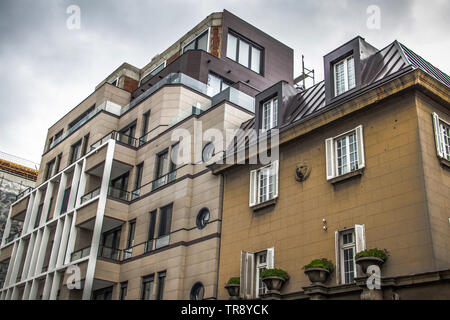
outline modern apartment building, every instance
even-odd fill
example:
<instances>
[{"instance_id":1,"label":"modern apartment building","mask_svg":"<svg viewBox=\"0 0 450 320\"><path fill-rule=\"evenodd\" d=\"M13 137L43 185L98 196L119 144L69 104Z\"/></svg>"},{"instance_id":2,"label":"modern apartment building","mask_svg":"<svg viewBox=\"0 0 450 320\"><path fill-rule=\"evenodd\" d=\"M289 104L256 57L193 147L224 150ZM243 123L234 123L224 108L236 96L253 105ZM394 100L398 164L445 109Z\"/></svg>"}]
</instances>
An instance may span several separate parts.
<instances>
[{"instance_id":1,"label":"modern apartment building","mask_svg":"<svg viewBox=\"0 0 450 320\"><path fill-rule=\"evenodd\" d=\"M300 93L283 80L255 96L255 117L242 124L242 131L228 152L246 151L247 164L215 164L210 167L213 173L224 178L222 226L219 275L219 299L231 298L224 286L231 277L240 277L240 297L248 299L450 299L450 77L397 41L380 50L358 37L324 56L324 81ZM373 248L386 249L390 255L381 268L381 288L369 289L366 276L355 262L356 253ZM251 164L249 160L264 148L252 152L255 141L249 138L254 129L258 134L279 130L279 156L270 163ZM302 268L313 260L325 258L335 265L326 283L311 283ZM278 292L269 292L261 279L261 271L274 268L283 269L291 277Z\"/></svg>"},{"instance_id":2,"label":"modern apartment building","mask_svg":"<svg viewBox=\"0 0 450 320\"><path fill-rule=\"evenodd\" d=\"M281 80L292 85L293 73L293 50L227 11L211 14L170 47L141 69L124 63L103 80L88 97L48 129L36 188L21 197L11 206L0 249L0 262L8 265L5 282L0 291L0 299L212 299L217 298L217 286L222 213L222 178L211 174L206 164L221 156L224 145L209 142L208 130L213 129L223 133L227 129L235 129L254 116L254 96ZM23 231L11 239L11 225L16 221L23 222ZM177 158L188 157L181 165ZM185 137L194 137L188 144Z\"/></svg>"}]
</instances>

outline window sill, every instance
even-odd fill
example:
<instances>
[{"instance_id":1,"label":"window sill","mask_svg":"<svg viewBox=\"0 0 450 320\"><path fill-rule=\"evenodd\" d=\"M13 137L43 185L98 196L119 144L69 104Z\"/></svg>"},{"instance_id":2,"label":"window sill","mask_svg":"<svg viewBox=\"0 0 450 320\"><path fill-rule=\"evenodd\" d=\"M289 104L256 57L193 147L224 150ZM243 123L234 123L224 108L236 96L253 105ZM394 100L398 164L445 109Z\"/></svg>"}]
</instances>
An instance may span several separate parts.
<instances>
[{"instance_id":1,"label":"window sill","mask_svg":"<svg viewBox=\"0 0 450 320\"><path fill-rule=\"evenodd\" d=\"M360 176L363 174L364 168L360 168L360 169L350 172L340 176L334 178L329 180L329 181L331 184L335 184L354 177Z\"/></svg>"},{"instance_id":2,"label":"window sill","mask_svg":"<svg viewBox=\"0 0 450 320\"><path fill-rule=\"evenodd\" d=\"M440 157L439 160L442 165L448 167L446 168L450 168L450 161L444 158Z\"/></svg>"},{"instance_id":3,"label":"window sill","mask_svg":"<svg viewBox=\"0 0 450 320\"><path fill-rule=\"evenodd\" d=\"M259 204L252 206L251 209L255 212L271 206L274 206L276 203L278 198L274 198L272 199Z\"/></svg>"}]
</instances>

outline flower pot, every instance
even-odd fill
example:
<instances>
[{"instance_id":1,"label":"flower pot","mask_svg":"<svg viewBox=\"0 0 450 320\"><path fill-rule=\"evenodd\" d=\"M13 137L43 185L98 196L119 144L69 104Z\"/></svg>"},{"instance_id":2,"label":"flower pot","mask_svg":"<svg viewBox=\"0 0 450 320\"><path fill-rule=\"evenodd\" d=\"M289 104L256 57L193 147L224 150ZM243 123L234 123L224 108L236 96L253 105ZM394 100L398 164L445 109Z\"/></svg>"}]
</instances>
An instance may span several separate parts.
<instances>
[{"instance_id":1,"label":"flower pot","mask_svg":"<svg viewBox=\"0 0 450 320\"><path fill-rule=\"evenodd\" d=\"M374 257L362 257L355 260L356 264L358 264L361 268L364 273L366 273L368 267L372 265L374 265L381 266L384 262L384 260L380 258Z\"/></svg>"},{"instance_id":2,"label":"flower pot","mask_svg":"<svg viewBox=\"0 0 450 320\"><path fill-rule=\"evenodd\" d=\"M235 300L239 299L240 293L240 284L228 284L226 285L225 286L226 290L227 290L231 300Z\"/></svg>"},{"instance_id":3,"label":"flower pot","mask_svg":"<svg viewBox=\"0 0 450 320\"><path fill-rule=\"evenodd\" d=\"M317 267L315 268L311 268L307 269L304 271L305 273L308 277L312 284L313 283L325 283L328 278L330 273L328 269Z\"/></svg>"},{"instance_id":4,"label":"flower pot","mask_svg":"<svg viewBox=\"0 0 450 320\"><path fill-rule=\"evenodd\" d=\"M265 285L268 291L272 291L279 292L286 281L284 278L279 277L275 276L270 276L272 277L266 277L261 279L262 281Z\"/></svg>"}]
</instances>

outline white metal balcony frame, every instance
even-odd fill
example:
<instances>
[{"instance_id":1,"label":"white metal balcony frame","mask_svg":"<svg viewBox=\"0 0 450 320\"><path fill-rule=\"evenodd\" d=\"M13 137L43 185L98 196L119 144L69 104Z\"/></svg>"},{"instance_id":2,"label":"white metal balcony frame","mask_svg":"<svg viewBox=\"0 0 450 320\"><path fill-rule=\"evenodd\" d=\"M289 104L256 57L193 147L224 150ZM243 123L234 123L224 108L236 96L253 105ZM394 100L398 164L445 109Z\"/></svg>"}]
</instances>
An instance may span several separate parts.
<instances>
[{"instance_id":1,"label":"white metal balcony frame","mask_svg":"<svg viewBox=\"0 0 450 320\"><path fill-rule=\"evenodd\" d=\"M62 277L67 267L88 261L87 271L85 278L82 299L86 300L90 299L94 280L94 276L102 228L115 147L115 140L111 138L36 188L26 196L30 196L21 235L7 245L6 240L9 235L11 226L11 208L10 210L0 250L7 246L14 245L3 288L0 288L0 300L18 300L21 286L25 285L22 300L36 300L40 282L45 278L42 300L56 300ZM98 203L91 244L90 255L71 262L71 256L74 251L77 229L75 225L78 210L97 199ZM107 148L100 191L99 195L81 204L81 198L84 194L86 185L87 175L85 171L87 158L102 148ZM65 213L60 214L67 180L73 169L73 176L67 210ZM51 230L56 223L56 229L48 267L46 271L42 270ZM47 222L50 200L58 179L59 185L52 219ZM43 193L46 188L41 218L38 227L34 228L34 224ZM24 263L20 279L18 280L20 266L24 259ZM29 243L26 252L25 247L29 238ZM11 207L23 199L14 202Z\"/></svg>"}]
</instances>

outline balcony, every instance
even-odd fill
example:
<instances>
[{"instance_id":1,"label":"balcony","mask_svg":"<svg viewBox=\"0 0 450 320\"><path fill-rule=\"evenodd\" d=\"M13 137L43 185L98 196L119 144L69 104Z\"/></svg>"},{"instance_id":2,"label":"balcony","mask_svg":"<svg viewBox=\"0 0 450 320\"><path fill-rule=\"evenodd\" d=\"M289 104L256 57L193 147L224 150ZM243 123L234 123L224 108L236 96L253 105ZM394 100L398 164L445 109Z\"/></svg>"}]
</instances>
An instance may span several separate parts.
<instances>
[{"instance_id":1,"label":"balcony","mask_svg":"<svg viewBox=\"0 0 450 320\"><path fill-rule=\"evenodd\" d=\"M109 140L112 139L116 141L131 147L135 148L139 146L138 141L139 140L135 138L121 133L113 130L102 138L94 143L90 145L90 151L91 151L97 148L102 145Z\"/></svg>"},{"instance_id":2,"label":"balcony","mask_svg":"<svg viewBox=\"0 0 450 320\"><path fill-rule=\"evenodd\" d=\"M143 185L139 188L135 190L133 190L130 194L130 200L134 200L145 194L156 190L176 180L177 176L177 172L179 172L184 166L181 167L158 178L150 182Z\"/></svg>"},{"instance_id":3,"label":"balcony","mask_svg":"<svg viewBox=\"0 0 450 320\"><path fill-rule=\"evenodd\" d=\"M90 253L90 251L91 247L88 247L84 248L72 253L71 256L71 262L81 259L88 256Z\"/></svg>"},{"instance_id":4,"label":"balcony","mask_svg":"<svg viewBox=\"0 0 450 320\"><path fill-rule=\"evenodd\" d=\"M122 258L122 250L115 248L111 248L104 246L100 246L99 249L98 253L98 257L107 259L119 262Z\"/></svg>"},{"instance_id":5,"label":"balcony","mask_svg":"<svg viewBox=\"0 0 450 320\"><path fill-rule=\"evenodd\" d=\"M88 193L81 197L80 204L82 204L94 198L100 194L100 188L96 188L96 189Z\"/></svg>"},{"instance_id":6,"label":"balcony","mask_svg":"<svg viewBox=\"0 0 450 320\"><path fill-rule=\"evenodd\" d=\"M108 190L108 197L115 198L113 199L118 199L124 201L130 201L130 195L131 193L127 191L115 188L110 186Z\"/></svg>"}]
</instances>

